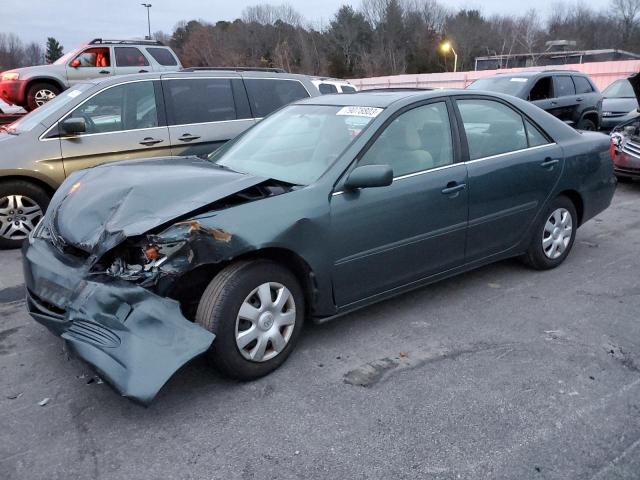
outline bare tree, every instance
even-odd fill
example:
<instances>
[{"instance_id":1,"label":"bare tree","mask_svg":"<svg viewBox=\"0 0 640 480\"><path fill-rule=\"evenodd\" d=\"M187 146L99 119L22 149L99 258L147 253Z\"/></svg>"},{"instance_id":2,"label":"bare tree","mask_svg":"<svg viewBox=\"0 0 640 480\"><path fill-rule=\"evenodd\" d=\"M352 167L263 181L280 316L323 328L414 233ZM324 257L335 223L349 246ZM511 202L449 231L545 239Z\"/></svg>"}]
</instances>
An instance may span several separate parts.
<instances>
[{"instance_id":1,"label":"bare tree","mask_svg":"<svg viewBox=\"0 0 640 480\"><path fill-rule=\"evenodd\" d=\"M637 26L638 21L638 17L640 13L640 0L612 0L611 3L613 14L619 19L622 32L622 43L623 47L627 48L632 35Z\"/></svg>"}]
</instances>

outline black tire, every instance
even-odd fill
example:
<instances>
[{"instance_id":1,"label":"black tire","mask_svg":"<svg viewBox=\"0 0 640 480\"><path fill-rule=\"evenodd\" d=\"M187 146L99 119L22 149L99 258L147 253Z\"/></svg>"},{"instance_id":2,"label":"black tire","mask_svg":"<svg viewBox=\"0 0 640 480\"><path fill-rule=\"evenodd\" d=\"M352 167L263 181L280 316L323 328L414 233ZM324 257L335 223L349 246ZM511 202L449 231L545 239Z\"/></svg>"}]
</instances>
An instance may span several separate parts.
<instances>
[{"instance_id":1,"label":"black tire","mask_svg":"<svg viewBox=\"0 0 640 480\"><path fill-rule=\"evenodd\" d=\"M548 206L535 227L531 243L523 259L527 265L538 270L545 270L555 268L561 264L566 258L571 250L575 239L578 222L577 212L574 204L568 197L562 196L557 196ZM561 208L566 209L571 217L572 227L571 236L569 242L562 253L556 258L551 258L545 254L543 247L543 239L545 232L545 226L551 215L555 211Z\"/></svg>"},{"instance_id":2,"label":"black tire","mask_svg":"<svg viewBox=\"0 0 640 480\"><path fill-rule=\"evenodd\" d=\"M26 180L15 180L15 181L0 182L0 208L1 210L6 202L2 200L9 196L16 195L25 196L34 201L44 213L50 202L50 196L44 189L37 185ZM25 239L16 239L10 238L14 235L8 236L0 236L0 249L10 249L19 248ZM6 216L0 216L0 229L4 224L2 221Z\"/></svg>"},{"instance_id":3,"label":"black tire","mask_svg":"<svg viewBox=\"0 0 640 480\"><path fill-rule=\"evenodd\" d=\"M36 97L38 93L43 90L47 90L57 96L61 91L59 87L51 83L43 82L38 82L30 86L27 92L26 104L25 107L28 111L32 111L39 107L36 101Z\"/></svg>"},{"instance_id":4,"label":"black tire","mask_svg":"<svg viewBox=\"0 0 640 480\"><path fill-rule=\"evenodd\" d=\"M597 127L596 123L592 120L588 118L582 118L578 123L578 124L576 128L579 130L592 131L596 131Z\"/></svg>"},{"instance_id":5,"label":"black tire","mask_svg":"<svg viewBox=\"0 0 640 480\"><path fill-rule=\"evenodd\" d=\"M623 183L630 183L634 180L631 177L622 175L617 175L616 173L616 175L618 182Z\"/></svg>"},{"instance_id":6,"label":"black tire","mask_svg":"<svg viewBox=\"0 0 640 480\"><path fill-rule=\"evenodd\" d=\"M295 276L288 270L269 260L257 260L255 261L243 261L230 265L217 274L209 284L201 298L196 315L196 322L203 327L216 335L215 339L207 355L214 368L227 377L244 381L259 378L278 368L287 358L295 346L303 327L305 312L304 295ZM266 361L258 362L246 359L241 353L236 341L236 321L241 305L254 289L266 282L276 282L284 286L291 292L295 305L296 319L288 342L281 352Z\"/></svg>"}]
</instances>

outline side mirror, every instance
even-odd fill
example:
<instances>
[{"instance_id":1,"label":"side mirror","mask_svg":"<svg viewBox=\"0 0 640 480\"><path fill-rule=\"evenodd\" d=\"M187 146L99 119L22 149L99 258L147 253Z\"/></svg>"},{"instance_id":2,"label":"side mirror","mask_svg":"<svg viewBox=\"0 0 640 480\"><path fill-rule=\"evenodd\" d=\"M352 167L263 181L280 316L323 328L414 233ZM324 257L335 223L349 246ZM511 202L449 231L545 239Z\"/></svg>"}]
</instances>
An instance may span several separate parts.
<instances>
[{"instance_id":1,"label":"side mirror","mask_svg":"<svg viewBox=\"0 0 640 480\"><path fill-rule=\"evenodd\" d=\"M388 165L365 165L356 168L351 172L345 182L344 187L349 190L365 188L388 186L393 182L393 169Z\"/></svg>"},{"instance_id":2,"label":"side mirror","mask_svg":"<svg viewBox=\"0 0 640 480\"><path fill-rule=\"evenodd\" d=\"M76 59L74 59L70 64L71 67L76 68L80 67L81 63L80 60Z\"/></svg>"},{"instance_id":3,"label":"side mirror","mask_svg":"<svg viewBox=\"0 0 640 480\"><path fill-rule=\"evenodd\" d=\"M68 118L61 122L60 126L62 130L65 134L71 135L75 135L86 132L86 123L84 118L75 118L71 117L73 118Z\"/></svg>"}]
</instances>

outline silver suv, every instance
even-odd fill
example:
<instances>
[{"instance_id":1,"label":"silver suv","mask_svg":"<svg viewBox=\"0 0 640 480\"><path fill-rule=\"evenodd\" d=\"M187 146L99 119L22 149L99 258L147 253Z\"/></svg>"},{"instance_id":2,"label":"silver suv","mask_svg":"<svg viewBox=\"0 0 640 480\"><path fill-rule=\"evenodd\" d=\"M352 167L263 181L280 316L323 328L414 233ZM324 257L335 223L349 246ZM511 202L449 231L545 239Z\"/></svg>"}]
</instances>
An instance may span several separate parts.
<instances>
[{"instance_id":1,"label":"silver suv","mask_svg":"<svg viewBox=\"0 0 640 480\"><path fill-rule=\"evenodd\" d=\"M12 104L21 106L30 111L46 103L67 88L90 79L137 73L172 71L179 70L181 65L175 53L168 47L157 41L131 40L111 40L95 39L66 54L52 64L21 68L3 72L0 76L0 98Z\"/></svg>"},{"instance_id":2,"label":"silver suv","mask_svg":"<svg viewBox=\"0 0 640 480\"><path fill-rule=\"evenodd\" d=\"M27 237L42 216L54 191L72 171L107 162L149 157L207 155L275 110L295 100L320 94L308 76L282 73L276 70L246 71L242 70L192 69L179 72L141 74L78 83L41 107L0 131L0 248L15 248Z\"/></svg>"}]
</instances>

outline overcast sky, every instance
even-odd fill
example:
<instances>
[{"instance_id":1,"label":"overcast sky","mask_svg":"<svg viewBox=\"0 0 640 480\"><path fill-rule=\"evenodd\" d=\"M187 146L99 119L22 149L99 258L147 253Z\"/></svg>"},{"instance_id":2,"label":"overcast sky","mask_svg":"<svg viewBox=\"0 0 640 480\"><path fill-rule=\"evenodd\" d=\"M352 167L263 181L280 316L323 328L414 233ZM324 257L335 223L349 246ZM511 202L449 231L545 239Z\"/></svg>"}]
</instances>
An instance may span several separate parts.
<instances>
[{"instance_id":1,"label":"overcast sky","mask_svg":"<svg viewBox=\"0 0 640 480\"><path fill-rule=\"evenodd\" d=\"M146 33L147 26L146 9L140 5L141 1L131 0L0 0L0 32L17 34L24 41L35 41L43 45L48 35L58 39L67 51L85 40L98 37L107 38L142 38ZM255 0L146 0L154 5L151 9L151 31L163 30L169 34L179 20L201 19L211 22L237 19L245 7L262 3L283 3L279 1L263 2ZM534 5L545 15L558 0L538 0L534 2L527 0L442 0L443 4L452 7L478 8L487 13L520 13ZM360 6L360 0L288 0L290 4L304 16L306 20L316 25L326 24L342 4L350 4L355 7ZM606 6L608 0L582 0L581 4L585 4L597 8Z\"/></svg>"}]
</instances>

